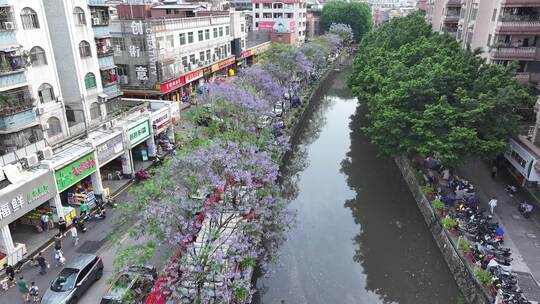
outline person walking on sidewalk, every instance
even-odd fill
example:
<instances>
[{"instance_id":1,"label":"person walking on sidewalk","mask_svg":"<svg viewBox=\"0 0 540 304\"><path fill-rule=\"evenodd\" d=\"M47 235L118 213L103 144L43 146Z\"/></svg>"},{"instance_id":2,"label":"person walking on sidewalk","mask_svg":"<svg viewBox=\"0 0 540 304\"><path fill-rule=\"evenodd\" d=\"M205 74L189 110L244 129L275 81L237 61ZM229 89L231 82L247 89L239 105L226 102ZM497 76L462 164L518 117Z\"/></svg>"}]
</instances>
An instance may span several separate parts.
<instances>
[{"instance_id":1,"label":"person walking on sidewalk","mask_svg":"<svg viewBox=\"0 0 540 304\"><path fill-rule=\"evenodd\" d=\"M492 167L491 171L491 175L493 179L497 176L498 170L497 166L494 164Z\"/></svg>"},{"instance_id":2,"label":"person walking on sidewalk","mask_svg":"<svg viewBox=\"0 0 540 304\"><path fill-rule=\"evenodd\" d=\"M85 202L84 200L80 206L80 216L84 219L86 219L88 216L88 207L86 201Z\"/></svg>"},{"instance_id":3,"label":"person walking on sidewalk","mask_svg":"<svg viewBox=\"0 0 540 304\"><path fill-rule=\"evenodd\" d=\"M22 295L23 301L25 302L29 302L29 291L27 283L22 276L21 276L17 282L17 283L19 290L19 291Z\"/></svg>"},{"instance_id":4,"label":"person walking on sidewalk","mask_svg":"<svg viewBox=\"0 0 540 304\"><path fill-rule=\"evenodd\" d=\"M494 214L494 210L497 205L497 201L496 197L492 197L492 198L488 203L492 215Z\"/></svg>"},{"instance_id":5,"label":"person walking on sidewalk","mask_svg":"<svg viewBox=\"0 0 540 304\"><path fill-rule=\"evenodd\" d=\"M70 228L70 232L74 242L74 246L77 246L79 241L79 239L77 229L75 225L74 225Z\"/></svg>"},{"instance_id":6,"label":"person walking on sidewalk","mask_svg":"<svg viewBox=\"0 0 540 304\"><path fill-rule=\"evenodd\" d=\"M57 250L61 250L62 248L62 241L61 236L63 236L59 233L55 235L54 240L54 249Z\"/></svg>"},{"instance_id":7,"label":"person walking on sidewalk","mask_svg":"<svg viewBox=\"0 0 540 304\"><path fill-rule=\"evenodd\" d=\"M64 234L66 232L67 228L65 219L62 217L61 216L58 222L58 225L60 233L60 234Z\"/></svg>"},{"instance_id":8,"label":"person walking on sidewalk","mask_svg":"<svg viewBox=\"0 0 540 304\"><path fill-rule=\"evenodd\" d=\"M41 251L35 259L38 264L40 268L40 272L38 272L42 275L46 274L48 266L47 263L46 259L43 257Z\"/></svg>"},{"instance_id":9,"label":"person walking on sidewalk","mask_svg":"<svg viewBox=\"0 0 540 304\"><path fill-rule=\"evenodd\" d=\"M60 250L55 250L54 256L55 260L55 267L62 266L64 265L66 260L64 256L63 257L63 252Z\"/></svg>"}]
</instances>

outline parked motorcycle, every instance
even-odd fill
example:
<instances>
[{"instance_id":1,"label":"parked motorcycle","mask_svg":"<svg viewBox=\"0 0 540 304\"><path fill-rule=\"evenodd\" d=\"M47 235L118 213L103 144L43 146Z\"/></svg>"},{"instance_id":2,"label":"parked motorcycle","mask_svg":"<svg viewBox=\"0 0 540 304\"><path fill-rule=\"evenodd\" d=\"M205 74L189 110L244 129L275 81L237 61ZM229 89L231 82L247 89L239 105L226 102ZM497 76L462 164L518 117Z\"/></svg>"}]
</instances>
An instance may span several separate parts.
<instances>
[{"instance_id":1,"label":"parked motorcycle","mask_svg":"<svg viewBox=\"0 0 540 304\"><path fill-rule=\"evenodd\" d=\"M518 207L519 212L526 218L529 218L531 215L534 209L534 206L531 204L526 203L525 201L521 203L520 204Z\"/></svg>"}]
</instances>

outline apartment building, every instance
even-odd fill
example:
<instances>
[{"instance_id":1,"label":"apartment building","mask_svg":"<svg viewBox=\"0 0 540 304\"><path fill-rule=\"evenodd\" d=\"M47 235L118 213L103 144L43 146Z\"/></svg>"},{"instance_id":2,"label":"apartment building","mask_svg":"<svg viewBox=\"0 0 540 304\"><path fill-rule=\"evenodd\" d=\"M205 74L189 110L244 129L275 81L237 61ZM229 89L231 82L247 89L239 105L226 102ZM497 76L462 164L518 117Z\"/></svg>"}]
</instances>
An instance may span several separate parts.
<instances>
[{"instance_id":1,"label":"apartment building","mask_svg":"<svg viewBox=\"0 0 540 304\"><path fill-rule=\"evenodd\" d=\"M61 92L53 49L49 34L48 21L44 11L43 2L30 0L5 0L0 2L0 155L5 156L0 164L22 158L43 149L49 144L53 144L68 134L66 119L64 112Z\"/></svg>"},{"instance_id":2,"label":"apartment building","mask_svg":"<svg viewBox=\"0 0 540 304\"><path fill-rule=\"evenodd\" d=\"M241 12L231 11L209 11L196 4L172 4L162 5L148 4L136 5L122 4L117 6L118 19L114 20L111 29L114 52L114 61L117 67L121 86L126 96L137 97L148 97L169 100L179 100L208 79L215 75L226 74L231 66L235 64L235 53L240 54L246 47L246 30L245 18Z\"/></svg>"},{"instance_id":3,"label":"apartment building","mask_svg":"<svg viewBox=\"0 0 540 304\"><path fill-rule=\"evenodd\" d=\"M513 62L517 62L518 68L517 79L530 85L534 88L538 87L540 79L540 57L537 53L537 42L540 35L540 0L429 0L427 11L427 17L435 31L446 32L454 37L465 47L482 50L482 55L490 62L506 66Z\"/></svg>"},{"instance_id":4,"label":"apartment building","mask_svg":"<svg viewBox=\"0 0 540 304\"><path fill-rule=\"evenodd\" d=\"M284 1L280 0L252 0L253 8L252 12L253 18L253 31L273 31L275 23L287 23L291 33L295 35L294 40L298 43L305 42L306 34L307 5L305 0L288 0Z\"/></svg>"},{"instance_id":5,"label":"apartment building","mask_svg":"<svg viewBox=\"0 0 540 304\"><path fill-rule=\"evenodd\" d=\"M97 126L105 121L107 114L107 108L114 108L107 104L120 94L116 90L109 95L104 92L104 85L108 86L115 81L114 75L107 79L106 74L112 74L113 64L107 51L106 34L108 18L107 9L103 9L93 6L94 1L90 0L91 6L88 6L87 0L49 0L43 1L46 15L49 23L50 36L54 51L60 81L60 85L71 135L81 134L92 127Z\"/></svg>"},{"instance_id":6,"label":"apartment building","mask_svg":"<svg viewBox=\"0 0 540 304\"><path fill-rule=\"evenodd\" d=\"M316 36L321 35L322 32L320 24L320 21L323 5L319 4L314 4L310 5L308 4L306 19L306 37L308 38L312 38Z\"/></svg>"}]
</instances>

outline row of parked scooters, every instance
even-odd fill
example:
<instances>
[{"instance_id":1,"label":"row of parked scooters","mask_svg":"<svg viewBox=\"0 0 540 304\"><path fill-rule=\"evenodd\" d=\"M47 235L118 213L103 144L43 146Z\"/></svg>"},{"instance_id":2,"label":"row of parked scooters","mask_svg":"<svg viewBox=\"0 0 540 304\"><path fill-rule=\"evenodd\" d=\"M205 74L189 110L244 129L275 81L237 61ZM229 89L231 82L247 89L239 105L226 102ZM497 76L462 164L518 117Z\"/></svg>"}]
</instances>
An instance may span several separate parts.
<instances>
[{"instance_id":1,"label":"row of parked scooters","mask_svg":"<svg viewBox=\"0 0 540 304\"><path fill-rule=\"evenodd\" d=\"M485 209L478 207L475 201L466 199L456 207L455 216L458 221L458 227L463 236L467 238L471 244L471 252L473 260L475 264L491 273L493 286L498 290L498 296L503 303L512 304L530 304L523 294L518 285L516 276L513 274L511 264L511 249L503 247L504 241L504 231L497 223L492 221L491 215L486 214Z\"/></svg>"}]
</instances>

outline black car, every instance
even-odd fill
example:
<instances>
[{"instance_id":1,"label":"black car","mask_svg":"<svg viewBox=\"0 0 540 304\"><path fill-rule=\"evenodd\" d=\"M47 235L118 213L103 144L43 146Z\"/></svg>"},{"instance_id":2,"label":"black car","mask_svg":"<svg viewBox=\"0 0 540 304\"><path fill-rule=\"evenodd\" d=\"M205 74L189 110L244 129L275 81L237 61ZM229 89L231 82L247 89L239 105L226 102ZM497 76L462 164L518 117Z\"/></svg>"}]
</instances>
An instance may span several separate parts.
<instances>
[{"instance_id":1,"label":"black car","mask_svg":"<svg viewBox=\"0 0 540 304\"><path fill-rule=\"evenodd\" d=\"M129 268L122 271L114 278L112 283L106 294L101 300L100 304L142 304L150 292L157 277L157 273L155 268L151 266L130 266Z\"/></svg>"},{"instance_id":2,"label":"black car","mask_svg":"<svg viewBox=\"0 0 540 304\"><path fill-rule=\"evenodd\" d=\"M103 275L103 262L101 257L90 254L83 254L73 258L73 261L61 271L57 277L51 282L51 286L45 293L42 299L41 303L46 304L72 304L76 303L95 281L99 280Z\"/></svg>"}]
</instances>

